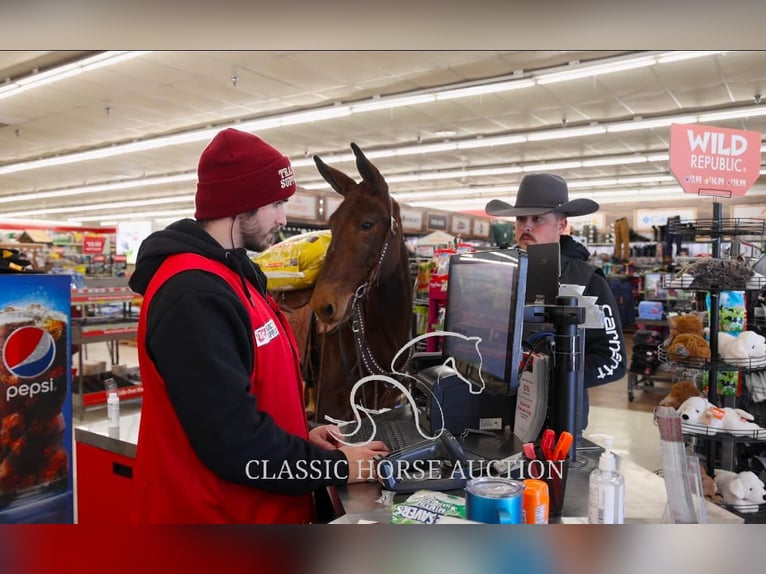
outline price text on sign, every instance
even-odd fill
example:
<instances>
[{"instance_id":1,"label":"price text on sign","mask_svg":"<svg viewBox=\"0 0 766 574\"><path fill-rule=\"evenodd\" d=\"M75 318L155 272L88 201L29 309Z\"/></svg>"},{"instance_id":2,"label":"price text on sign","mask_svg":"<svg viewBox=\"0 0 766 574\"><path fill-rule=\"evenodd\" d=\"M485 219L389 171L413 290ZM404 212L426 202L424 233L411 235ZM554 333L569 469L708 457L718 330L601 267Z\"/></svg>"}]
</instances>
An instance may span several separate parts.
<instances>
[{"instance_id":1,"label":"price text on sign","mask_svg":"<svg viewBox=\"0 0 766 574\"><path fill-rule=\"evenodd\" d=\"M96 254L103 253L106 243L106 239L104 236L92 235L84 235L83 237L82 252L86 254Z\"/></svg>"},{"instance_id":2,"label":"price text on sign","mask_svg":"<svg viewBox=\"0 0 766 574\"><path fill-rule=\"evenodd\" d=\"M761 158L761 133L700 125L684 124L672 124L671 129L670 156L670 167L673 174L686 193L705 195L736 196L743 196L759 177Z\"/></svg>"}]
</instances>

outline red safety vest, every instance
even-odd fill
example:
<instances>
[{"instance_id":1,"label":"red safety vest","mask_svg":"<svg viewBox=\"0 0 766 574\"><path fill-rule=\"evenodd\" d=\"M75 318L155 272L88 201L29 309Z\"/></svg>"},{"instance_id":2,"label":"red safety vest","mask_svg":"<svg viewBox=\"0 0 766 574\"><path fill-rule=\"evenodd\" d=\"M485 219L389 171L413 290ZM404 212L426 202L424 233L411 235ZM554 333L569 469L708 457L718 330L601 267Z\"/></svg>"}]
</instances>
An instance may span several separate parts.
<instances>
[{"instance_id":1,"label":"red safety vest","mask_svg":"<svg viewBox=\"0 0 766 574\"><path fill-rule=\"evenodd\" d=\"M226 280L248 310L253 328L253 345L256 352L251 380L251 391L257 398L258 409L269 414L280 428L304 439L308 438L306 413L303 404L303 390L298 352L294 337L284 317L271 297L266 300L248 284L254 306L246 297L239 275L223 264L195 254L178 254L167 258L151 281L143 299L138 332L138 354L144 391L134 479L133 520L142 523L305 523L312 519L313 503L312 494L298 495L276 494L222 479L205 466L193 450L172 406L163 380L146 350L147 316L154 294L172 276L185 270L203 270L219 276Z\"/></svg>"}]
</instances>

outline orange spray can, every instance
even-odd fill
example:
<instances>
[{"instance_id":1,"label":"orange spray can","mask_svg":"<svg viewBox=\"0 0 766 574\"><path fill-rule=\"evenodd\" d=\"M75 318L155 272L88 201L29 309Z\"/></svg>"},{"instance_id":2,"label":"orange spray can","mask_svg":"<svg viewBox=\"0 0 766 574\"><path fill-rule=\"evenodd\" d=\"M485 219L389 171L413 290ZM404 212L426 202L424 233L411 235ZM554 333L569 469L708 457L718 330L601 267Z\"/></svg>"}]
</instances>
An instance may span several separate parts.
<instances>
[{"instance_id":1,"label":"orange spray can","mask_svg":"<svg viewBox=\"0 0 766 574\"><path fill-rule=\"evenodd\" d=\"M537 479L525 479L523 482L525 487L523 493L523 522L527 524L547 524L549 520L549 495L548 486L545 481Z\"/></svg>"}]
</instances>

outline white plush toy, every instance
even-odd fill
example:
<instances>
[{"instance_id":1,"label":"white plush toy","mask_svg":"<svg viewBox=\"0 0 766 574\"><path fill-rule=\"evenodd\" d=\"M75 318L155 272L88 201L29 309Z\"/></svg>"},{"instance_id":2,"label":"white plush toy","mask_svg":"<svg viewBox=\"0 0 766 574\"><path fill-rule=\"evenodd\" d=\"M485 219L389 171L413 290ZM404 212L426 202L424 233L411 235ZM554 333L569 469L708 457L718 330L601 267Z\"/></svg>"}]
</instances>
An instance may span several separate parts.
<instances>
[{"instance_id":1,"label":"white plush toy","mask_svg":"<svg viewBox=\"0 0 766 574\"><path fill-rule=\"evenodd\" d=\"M753 471L744 471L737 473L720 469L716 469L714 473L714 481L719 493L723 496L724 503L733 507L741 513L753 513L758 511L758 506L766 501L766 489L763 483Z\"/></svg>"},{"instance_id":2,"label":"white plush toy","mask_svg":"<svg viewBox=\"0 0 766 574\"><path fill-rule=\"evenodd\" d=\"M765 430L753 422L753 415L741 409L727 407L721 408L714 405L705 398L700 396L687 398L677 409L683 425L700 425L706 427L707 434L715 434L721 430L735 435L752 436L760 439L760 431Z\"/></svg>"},{"instance_id":3,"label":"white plush toy","mask_svg":"<svg viewBox=\"0 0 766 574\"><path fill-rule=\"evenodd\" d=\"M725 360L731 361L735 364L749 366L759 366L766 363L766 338L759 334L753 331L744 331L735 336L729 333L723 332L718 332L718 353L721 358Z\"/></svg>"}]
</instances>

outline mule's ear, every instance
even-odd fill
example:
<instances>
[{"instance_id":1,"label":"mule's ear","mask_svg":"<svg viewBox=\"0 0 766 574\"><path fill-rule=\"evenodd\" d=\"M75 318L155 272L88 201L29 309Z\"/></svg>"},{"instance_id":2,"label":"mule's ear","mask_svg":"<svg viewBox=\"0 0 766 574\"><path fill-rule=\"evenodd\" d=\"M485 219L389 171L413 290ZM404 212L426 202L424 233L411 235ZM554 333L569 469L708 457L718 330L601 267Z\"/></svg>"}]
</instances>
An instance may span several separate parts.
<instances>
[{"instance_id":1,"label":"mule's ear","mask_svg":"<svg viewBox=\"0 0 766 574\"><path fill-rule=\"evenodd\" d=\"M350 145L355 155L357 168L364 182L368 183L371 189L382 194L388 195L388 187L386 182L379 170L374 166L355 143L351 142Z\"/></svg>"},{"instance_id":2,"label":"mule's ear","mask_svg":"<svg viewBox=\"0 0 766 574\"><path fill-rule=\"evenodd\" d=\"M323 160L314 154L313 158L319 172L322 176L331 186L338 193L345 196L347 190L356 185L356 182L348 176L339 170L328 165Z\"/></svg>"}]
</instances>

